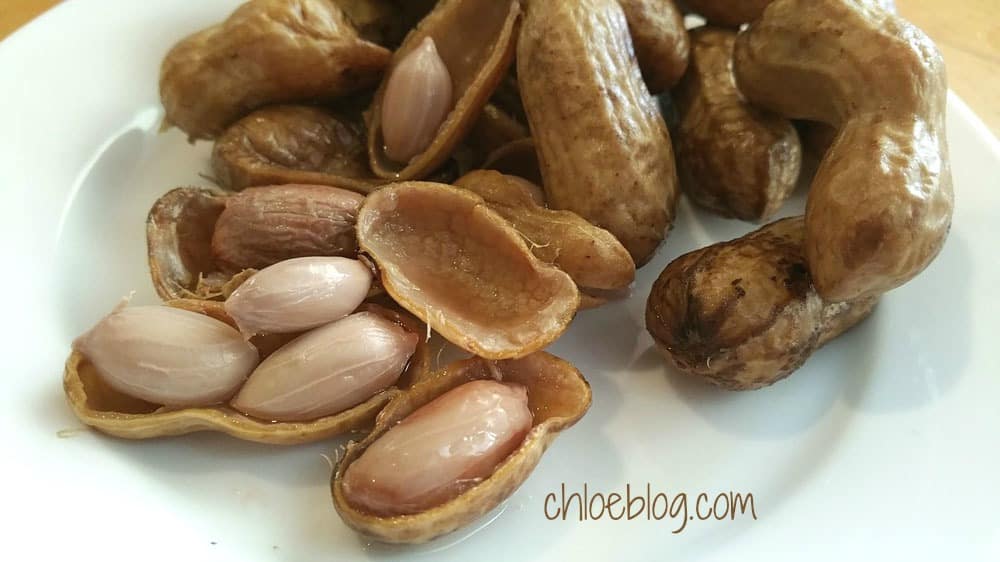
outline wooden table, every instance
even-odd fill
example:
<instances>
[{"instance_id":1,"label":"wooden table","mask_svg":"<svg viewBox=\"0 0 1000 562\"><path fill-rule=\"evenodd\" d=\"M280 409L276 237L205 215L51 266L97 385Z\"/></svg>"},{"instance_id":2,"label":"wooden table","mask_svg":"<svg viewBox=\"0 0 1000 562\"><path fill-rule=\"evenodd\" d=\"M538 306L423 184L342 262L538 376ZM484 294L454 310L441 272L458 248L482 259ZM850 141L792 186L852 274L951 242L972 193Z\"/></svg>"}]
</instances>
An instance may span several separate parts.
<instances>
[{"instance_id":1,"label":"wooden table","mask_svg":"<svg viewBox=\"0 0 1000 562\"><path fill-rule=\"evenodd\" d=\"M1000 0L896 0L900 13L927 32L937 43L944 55L948 68L950 85L973 109L996 135L1000 137ZM40 13L57 3L57 0L0 0L6 5L0 8L0 38L4 37Z\"/></svg>"}]
</instances>

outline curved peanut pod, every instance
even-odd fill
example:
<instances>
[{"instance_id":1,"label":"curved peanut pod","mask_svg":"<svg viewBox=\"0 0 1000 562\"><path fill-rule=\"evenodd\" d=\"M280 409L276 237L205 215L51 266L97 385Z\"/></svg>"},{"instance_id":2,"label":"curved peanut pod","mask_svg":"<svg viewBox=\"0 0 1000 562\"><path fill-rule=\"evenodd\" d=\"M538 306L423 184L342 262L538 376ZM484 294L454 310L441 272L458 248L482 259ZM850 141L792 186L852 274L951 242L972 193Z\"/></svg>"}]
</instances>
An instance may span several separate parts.
<instances>
[{"instance_id":1,"label":"curved peanut pod","mask_svg":"<svg viewBox=\"0 0 1000 562\"><path fill-rule=\"evenodd\" d=\"M691 62L688 72L672 94L680 116L680 123L676 130L677 167L682 188L695 202L720 214L746 220L763 220L773 215L793 192L798 179L802 158L800 140L790 120L748 105L736 88L731 71L731 61L736 32L717 28L703 27L691 32Z\"/></svg>"},{"instance_id":2,"label":"curved peanut pod","mask_svg":"<svg viewBox=\"0 0 1000 562\"><path fill-rule=\"evenodd\" d=\"M272 444L287 445L312 442L370 426L378 413L401 388L407 388L429 375L431 357L421 336L407 369L394 386L376 394L361 404L340 413L305 422L275 422L253 418L240 413L227 405L173 409L130 397L111 388L102 381L94 367L82 354L74 351L66 361L63 386L68 403L81 422L107 434L128 439L142 439L185 434L200 431L218 431L243 440ZM191 300L168 301L167 305L206 314L236 327L219 302ZM411 333L423 335L426 329L422 323L406 313L371 305L363 305L358 309L376 312L398 323ZM295 336L277 336L255 337L250 340L259 350L263 358Z\"/></svg>"},{"instance_id":3,"label":"curved peanut pod","mask_svg":"<svg viewBox=\"0 0 1000 562\"><path fill-rule=\"evenodd\" d=\"M164 125L175 125L187 133L190 139L211 139L221 134L227 126L251 111L266 104L302 101L326 101L362 90L376 83L390 58L390 51L361 39L339 7L325 0L252 0L238 7L224 22L189 36L174 46L163 60L160 72L160 96L166 112Z\"/></svg>"},{"instance_id":4,"label":"curved peanut pod","mask_svg":"<svg viewBox=\"0 0 1000 562\"><path fill-rule=\"evenodd\" d=\"M689 55L689 41L682 14L672 0L619 0L627 20L637 60L646 84L651 93L658 94L674 86L683 76L688 65Z\"/></svg>"},{"instance_id":5,"label":"curved peanut pod","mask_svg":"<svg viewBox=\"0 0 1000 562\"><path fill-rule=\"evenodd\" d=\"M552 263L568 274L581 289L618 290L626 287L634 281L635 267L628 252L615 237L605 230L591 224L575 213L548 209L537 203L525 180L493 171L477 170L463 176L454 184L480 195L489 207L511 223L526 240L535 256L547 263Z\"/></svg>"},{"instance_id":6,"label":"curved peanut pod","mask_svg":"<svg viewBox=\"0 0 1000 562\"><path fill-rule=\"evenodd\" d=\"M806 264L804 248L805 225L801 216L772 223L741 238L700 249L677 258L666 267L654 284L647 303L646 314L647 329L668 362L681 371L727 389L746 390L767 386L787 376L803 364L816 349L858 323L872 311L877 299L869 296L852 302L831 303L821 298L812 284Z\"/></svg>"},{"instance_id":7,"label":"curved peanut pod","mask_svg":"<svg viewBox=\"0 0 1000 562\"><path fill-rule=\"evenodd\" d=\"M683 0L684 4L692 10L705 18L710 24L737 29L742 24L752 22L758 19L766 7L774 0Z\"/></svg>"},{"instance_id":8,"label":"curved peanut pod","mask_svg":"<svg viewBox=\"0 0 1000 562\"><path fill-rule=\"evenodd\" d=\"M236 191L249 187L286 184L328 185L366 194L385 181L375 176L368 167L365 130L360 115L339 114L319 107L287 105L278 105L257 110L231 125L215 142L211 159L215 179L222 186Z\"/></svg>"},{"instance_id":9,"label":"curved peanut pod","mask_svg":"<svg viewBox=\"0 0 1000 562\"><path fill-rule=\"evenodd\" d=\"M517 25L520 17L520 3L515 0L442 0L409 34L394 54L369 111L368 152L371 169L380 177L396 180L423 179L447 160L458 145L475 124L490 96L504 76L513 59ZM382 131L382 107L388 82L399 63L428 37L433 39L437 51L451 78L453 107L439 127L430 145L407 162L394 162L386 154Z\"/></svg>"},{"instance_id":10,"label":"curved peanut pod","mask_svg":"<svg viewBox=\"0 0 1000 562\"><path fill-rule=\"evenodd\" d=\"M549 445L560 432L571 426L585 414L591 402L590 386L576 368L562 359L543 352L538 352L520 359L492 362L477 357L453 363L394 399L379 415L374 429L363 441L349 444L331 479L331 487L334 505L343 522L360 533L389 543L421 543L454 531L480 518L510 496L528 477ZM362 453L398 422L414 411L450 390L470 381L490 379L521 384L527 388L529 408L532 414L532 426L522 444L495 468L491 475L450 501L416 514L386 517L368 513L353 506L346 500L343 484L344 473Z\"/></svg>"},{"instance_id":11,"label":"curved peanut pod","mask_svg":"<svg viewBox=\"0 0 1000 562\"><path fill-rule=\"evenodd\" d=\"M579 304L579 295L575 284L567 274L535 257L515 229L497 213L489 209L483 199L463 189L426 182L402 182L387 186L368 196L358 216L358 240L361 247L379 266L383 286L396 302L426 322L446 339L465 350L490 359L521 357L543 348L560 336L571 321Z\"/></svg>"},{"instance_id":12,"label":"curved peanut pod","mask_svg":"<svg viewBox=\"0 0 1000 562\"><path fill-rule=\"evenodd\" d=\"M363 197L355 193L332 187L287 185L251 188L237 195L225 195L199 188L179 188L172 190L156 201L147 218L147 244L150 271L154 287L163 300L183 298L223 299L258 269L289 258L312 255L357 256L357 247L354 231L354 222Z\"/></svg>"},{"instance_id":13,"label":"curved peanut pod","mask_svg":"<svg viewBox=\"0 0 1000 562\"><path fill-rule=\"evenodd\" d=\"M623 11L615 0L582 0L575 2L530 2L518 41L518 77L550 208L570 210L614 234L631 253L636 265L646 264L662 240L674 216L678 186L671 141L655 99L648 92L632 53L632 45Z\"/></svg>"},{"instance_id":14,"label":"curved peanut pod","mask_svg":"<svg viewBox=\"0 0 1000 562\"><path fill-rule=\"evenodd\" d=\"M954 199L945 127L946 83L944 63L933 42L916 27L881 8L875 1L845 2L834 0L777 0L767 8L763 17L737 39L734 55L734 71L740 90L750 102L791 118L821 121L837 127L839 133L818 167L809 193L806 215L806 249L810 271L819 293L828 300L839 301L880 294L899 286L921 272L936 256L943 245L951 223Z\"/></svg>"}]
</instances>

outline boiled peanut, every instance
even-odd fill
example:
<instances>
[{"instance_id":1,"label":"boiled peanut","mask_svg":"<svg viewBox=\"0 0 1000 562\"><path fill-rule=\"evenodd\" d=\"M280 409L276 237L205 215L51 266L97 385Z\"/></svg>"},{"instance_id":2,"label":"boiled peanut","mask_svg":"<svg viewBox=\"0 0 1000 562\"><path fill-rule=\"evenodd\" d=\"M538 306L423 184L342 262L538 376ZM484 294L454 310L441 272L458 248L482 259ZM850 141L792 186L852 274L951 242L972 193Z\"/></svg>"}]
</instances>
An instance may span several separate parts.
<instances>
[{"instance_id":1,"label":"boiled peanut","mask_svg":"<svg viewBox=\"0 0 1000 562\"><path fill-rule=\"evenodd\" d=\"M901 285L922 271L939 254L951 225L954 199L945 125L947 90L944 62L932 41L918 29L873 1L845 2L840 0L775 0L749 30L738 35L732 65L739 89L750 102L790 118L820 121L838 128L838 135L824 157L811 184L806 211L806 252L813 281L820 295L833 302L877 295Z\"/></svg>"},{"instance_id":2,"label":"boiled peanut","mask_svg":"<svg viewBox=\"0 0 1000 562\"><path fill-rule=\"evenodd\" d=\"M594 224L611 232L629 251L637 266L646 263L660 244L674 215L678 186L670 138L656 102L647 89L632 53L633 49L624 12L615 0L581 0L573 2L530 2L518 42L517 65L519 84L538 156L549 207L573 211Z\"/></svg>"},{"instance_id":3,"label":"boiled peanut","mask_svg":"<svg viewBox=\"0 0 1000 562\"><path fill-rule=\"evenodd\" d=\"M235 409L264 420L292 421L309 420L338 413L363 402L395 383L402 373L415 350L419 336L375 313L359 312L304 334L274 352L256 368L230 403Z\"/></svg>"},{"instance_id":4,"label":"boiled peanut","mask_svg":"<svg viewBox=\"0 0 1000 562\"><path fill-rule=\"evenodd\" d=\"M736 32L720 28L702 27L691 32L691 63L687 73L671 94L681 117L675 136L679 177L685 193L697 203L720 214L746 220L763 220L774 214L792 193L798 180L802 157L799 138L792 123L783 117L756 108L747 103L737 89L732 76L731 63Z\"/></svg>"},{"instance_id":5,"label":"boiled peanut","mask_svg":"<svg viewBox=\"0 0 1000 562\"><path fill-rule=\"evenodd\" d=\"M433 140L441 124L452 108L452 80L447 68L439 56L433 39L426 36L419 46L402 58L390 73L381 107L381 122L386 154L395 161L405 163L425 150Z\"/></svg>"},{"instance_id":6,"label":"boiled peanut","mask_svg":"<svg viewBox=\"0 0 1000 562\"><path fill-rule=\"evenodd\" d=\"M647 86L652 93L658 94L674 86L683 75L688 64L689 52L689 40L682 13L678 9L673 0L619 0L627 20L638 63Z\"/></svg>"},{"instance_id":7,"label":"boiled peanut","mask_svg":"<svg viewBox=\"0 0 1000 562\"><path fill-rule=\"evenodd\" d=\"M323 0L251 0L238 8L223 22L188 37L173 47L163 60L160 73L160 95L166 113L164 125L175 125L187 133L190 139L211 139L219 135L234 121L263 105L301 101L329 100L365 89L377 82L390 57L390 51L361 39L339 7Z\"/></svg>"},{"instance_id":8,"label":"boiled peanut","mask_svg":"<svg viewBox=\"0 0 1000 562\"><path fill-rule=\"evenodd\" d=\"M258 352L235 329L220 321L201 314L164 306L122 306L112 312L74 342L73 347L90 361L106 384L123 394L157 404L179 407L203 406L223 402L237 390L258 363Z\"/></svg>"},{"instance_id":9,"label":"boiled peanut","mask_svg":"<svg viewBox=\"0 0 1000 562\"><path fill-rule=\"evenodd\" d=\"M425 179L451 156L478 119L490 96L504 76L513 59L517 23L520 15L520 2L516 0L440 0L434 8L406 38L394 54L387 73L374 97L369 113L368 150L371 169L380 177L393 180ZM444 75L450 77L450 92L447 116L428 120L418 127L400 103L406 96L394 95L390 98L389 83L397 74L396 70L417 50L426 50L432 41L443 67L433 73L433 95L420 91L414 92L423 98L421 114L429 108L440 109L443 105ZM406 150L394 155L386 153L395 146L386 135L386 125L395 139L399 133L393 127L413 132L412 138L435 132L429 144L412 154L423 142L408 146ZM393 116L393 123L384 123L387 113ZM384 107L390 101L394 107ZM413 90L402 86L401 90Z\"/></svg>"},{"instance_id":10,"label":"boiled peanut","mask_svg":"<svg viewBox=\"0 0 1000 562\"><path fill-rule=\"evenodd\" d=\"M339 257L306 257L283 261L259 271L239 286L226 301L225 309L245 336L251 336L260 333L277 333L300 332L340 319L355 310L366 297L371 287L372 271L358 260Z\"/></svg>"},{"instance_id":11,"label":"boiled peanut","mask_svg":"<svg viewBox=\"0 0 1000 562\"><path fill-rule=\"evenodd\" d=\"M331 479L334 506L345 523L370 538L395 543L419 543L449 533L482 517L511 495L527 479L551 442L584 415L591 402L591 389L577 369L565 361L542 351L515 360L489 361L476 357L454 362L393 397L378 418L371 432L361 442L349 444ZM416 455L416 449L427 450L434 440L455 441L465 431L486 438L481 432L483 419L464 417L454 404L432 404L455 391L465 395L472 381L488 382L490 388L504 387L492 404L503 406L503 440L493 441L488 463L485 456L464 455L462 459L443 458L440 450ZM390 466L366 460L366 466L352 468L369 450L381 442L375 454L390 463L401 463L399 471L413 474L412 487L384 469ZM416 427L444 422L459 432L441 427L436 435L416 435L408 448L396 434L389 443L383 441L398 428L412 435ZM367 499L374 510L417 509L441 501L445 502L403 516L374 514L365 503ZM488 409L492 418L502 410L463 399L459 402L480 413ZM515 418L527 418L530 427L518 444L512 434L521 432ZM468 482L448 481L457 471L476 466L476 473L462 475ZM405 457L417 465L413 467L395 454L409 452ZM429 470L414 474L415 468L433 463ZM514 448L505 455L498 447L503 443ZM366 473L378 477L375 482L364 482ZM526 405L521 402L525 390L527 395ZM526 416L521 406L525 405L530 413ZM353 484L346 485L348 472ZM351 500L360 498L358 506Z\"/></svg>"},{"instance_id":12,"label":"boiled peanut","mask_svg":"<svg viewBox=\"0 0 1000 562\"><path fill-rule=\"evenodd\" d=\"M827 302L816 291L807 268L804 241L806 230L802 216L774 222L741 238L703 248L677 258L666 267L653 285L646 307L646 327L667 360L682 372L700 377L721 387L737 390L754 389L771 384L787 376L803 364L815 350L867 317L876 303L875 297L840 303Z\"/></svg>"},{"instance_id":13,"label":"boiled peanut","mask_svg":"<svg viewBox=\"0 0 1000 562\"><path fill-rule=\"evenodd\" d=\"M347 470L344 476L344 491L346 499L360 509L379 515L398 515L418 513L450 500L489 476L498 464L520 445L532 424L526 389L520 385L510 385L492 381L473 381L451 390L412 413L374 442Z\"/></svg>"}]
</instances>

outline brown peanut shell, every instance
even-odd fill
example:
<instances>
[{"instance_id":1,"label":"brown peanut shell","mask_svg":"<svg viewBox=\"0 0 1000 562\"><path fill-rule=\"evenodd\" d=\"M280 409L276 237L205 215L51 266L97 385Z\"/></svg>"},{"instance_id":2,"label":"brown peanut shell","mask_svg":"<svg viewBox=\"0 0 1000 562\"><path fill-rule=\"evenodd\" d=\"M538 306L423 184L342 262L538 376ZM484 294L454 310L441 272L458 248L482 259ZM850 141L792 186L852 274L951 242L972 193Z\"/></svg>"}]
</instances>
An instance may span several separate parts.
<instances>
[{"instance_id":1,"label":"brown peanut shell","mask_svg":"<svg viewBox=\"0 0 1000 562\"><path fill-rule=\"evenodd\" d=\"M802 216L775 221L741 238L709 246L681 256L670 263L654 283L647 302L646 327L666 359L679 370L727 389L746 390L767 386L787 376L802 365L815 350L867 317L878 299L869 297L850 302L833 303L823 300L812 283L805 257L805 225Z\"/></svg>"},{"instance_id":2,"label":"brown peanut shell","mask_svg":"<svg viewBox=\"0 0 1000 562\"><path fill-rule=\"evenodd\" d=\"M165 111L164 126L176 126L187 133L189 139L212 139L223 133L226 127L251 111L267 104L331 100L366 89L378 82L391 54L388 50L360 38L341 9L326 0L252 0L239 6L225 21L183 39L168 52L160 68L160 95Z\"/></svg>"},{"instance_id":3,"label":"brown peanut shell","mask_svg":"<svg viewBox=\"0 0 1000 562\"><path fill-rule=\"evenodd\" d=\"M357 234L360 247L378 266L383 287L393 299L452 343L472 353L491 359L522 357L545 347L564 332L579 306L579 296L575 283L566 273L534 256L519 233L502 217L490 209L482 198L464 189L427 182L400 182L385 187L368 196L358 216Z\"/></svg>"},{"instance_id":4,"label":"brown peanut shell","mask_svg":"<svg viewBox=\"0 0 1000 562\"><path fill-rule=\"evenodd\" d=\"M647 89L632 53L633 49L624 13L615 0L581 0L573 2L531 2L528 6L518 43L517 66L519 85L537 153L549 207L572 211L616 236L629 251L638 267L647 262L663 239L674 216L678 187L670 138L656 101Z\"/></svg>"},{"instance_id":5,"label":"brown peanut shell","mask_svg":"<svg viewBox=\"0 0 1000 562\"><path fill-rule=\"evenodd\" d=\"M703 27L691 31L691 62L687 72L672 94L680 118L675 137L678 173L682 189L696 203L720 214L750 221L764 220L773 215L794 191L799 175L802 159L801 145L795 127L785 118L754 107L747 103L737 89L731 71L731 59L737 32L719 28Z\"/></svg>"}]
</instances>

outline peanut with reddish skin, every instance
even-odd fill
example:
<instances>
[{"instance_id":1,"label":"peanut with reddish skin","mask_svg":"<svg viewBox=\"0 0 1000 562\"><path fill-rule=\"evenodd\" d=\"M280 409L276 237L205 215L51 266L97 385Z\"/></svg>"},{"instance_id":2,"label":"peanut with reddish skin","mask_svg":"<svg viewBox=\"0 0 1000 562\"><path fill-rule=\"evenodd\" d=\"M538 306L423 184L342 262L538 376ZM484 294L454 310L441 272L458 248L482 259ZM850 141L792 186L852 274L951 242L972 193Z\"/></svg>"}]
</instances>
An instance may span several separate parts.
<instances>
[{"instance_id":1,"label":"peanut with reddish skin","mask_svg":"<svg viewBox=\"0 0 1000 562\"><path fill-rule=\"evenodd\" d=\"M263 420L296 421L310 420L338 413L364 402L396 382L416 348L420 335L408 332L402 327L373 312L359 312L306 333L278 349L257 367L231 402L234 408Z\"/></svg>"},{"instance_id":2,"label":"peanut with reddish skin","mask_svg":"<svg viewBox=\"0 0 1000 562\"><path fill-rule=\"evenodd\" d=\"M549 445L559 433L572 425L584 415L592 401L590 387L577 369L567 362L544 352L538 352L517 360L489 361L476 357L453 363L399 394L383 409L370 433L361 442L349 444L331 479L334 506L345 524L366 536L390 543L422 543L453 531L478 519L504 501L528 478ZM487 477L436 507L404 516L381 516L356 507L347 497L346 474L360 458L402 420L451 390L476 381L496 381L523 386L527 391L527 406L530 411L530 427L519 446L496 465Z\"/></svg>"},{"instance_id":3,"label":"peanut with reddish skin","mask_svg":"<svg viewBox=\"0 0 1000 562\"><path fill-rule=\"evenodd\" d=\"M526 389L520 385L509 385L493 381L473 381L451 390L409 415L373 443L344 473L344 495L354 505L371 513L386 516L419 513L454 498L492 473L498 464L520 445L532 424Z\"/></svg>"},{"instance_id":4,"label":"peanut with reddish skin","mask_svg":"<svg viewBox=\"0 0 1000 562\"><path fill-rule=\"evenodd\" d=\"M678 184L670 138L657 104L646 87L635 59L625 16L616 0L583 0L572 2L530 1L518 43L518 78L541 169L549 207L568 210L611 232L624 244L638 266L647 262L662 241L674 215L678 191Z\"/></svg>"},{"instance_id":5,"label":"peanut with reddish skin","mask_svg":"<svg viewBox=\"0 0 1000 562\"><path fill-rule=\"evenodd\" d=\"M99 374L109 386L127 395L154 403L180 407L211 405L226 400L237 390L257 364L258 351L243 339L235 329L220 321L201 314L164 306L125 306L112 312L74 342L73 347L95 365Z\"/></svg>"},{"instance_id":6,"label":"peanut with reddish skin","mask_svg":"<svg viewBox=\"0 0 1000 562\"><path fill-rule=\"evenodd\" d=\"M452 107L452 81L447 68L439 56L432 37L426 37L418 47L403 57L393 69L388 80L381 106L381 122L386 154L395 161L405 163L425 150L432 142L441 124Z\"/></svg>"},{"instance_id":7,"label":"peanut with reddish skin","mask_svg":"<svg viewBox=\"0 0 1000 562\"><path fill-rule=\"evenodd\" d=\"M256 273L236 288L225 302L225 310L234 320L242 333L249 336L261 333L278 333L301 332L340 319L355 310L368 295L372 282L372 273L368 266L357 260L341 257L301 257L279 262Z\"/></svg>"},{"instance_id":8,"label":"peanut with reddish skin","mask_svg":"<svg viewBox=\"0 0 1000 562\"><path fill-rule=\"evenodd\" d=\"M356 214L365 198L361 195L334 187L301 185L286 185L249 188L225 200L225 209L217 220L211 244L213 254L220 269L234 271L250 268L260 269L290 258L310 256L337 256L354 257L357 252L355 229Z\"/></svg>"},{"instance_id":9,"label":"peanut with reddish skin","mask_svg":"<svg viewBox=\"0 0 1000 562\"><path fill-rule=\"evenodd\" d=\"M475 124L493 92L504 77L513 59L521 3L516 0L441 0L421 21L394 53L385 78L376 92L369 110L368 151L370 168L380 177L396 181L427 178L450 157ZM428 38L433 40L438 54L451 79L453 104L428 146L402 163L387 155L382 121L385 101L390 81L397 67Z\"/></svg>"}]
</instances>

